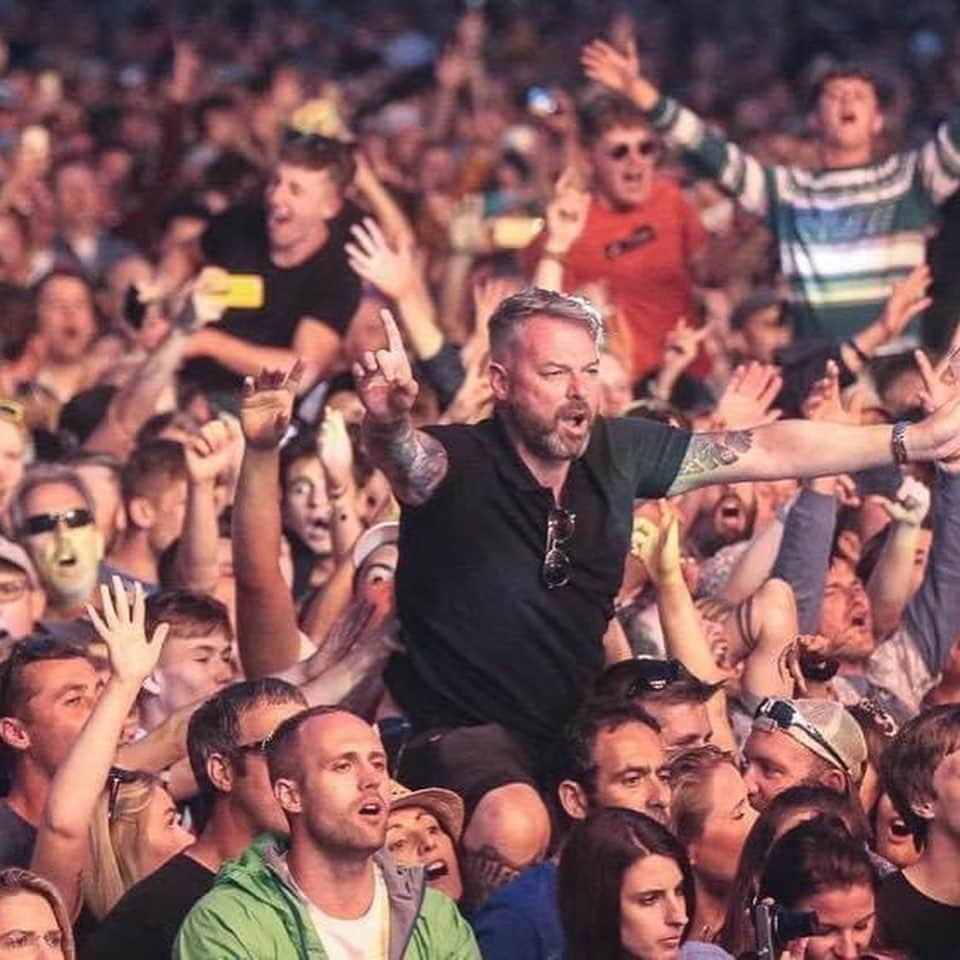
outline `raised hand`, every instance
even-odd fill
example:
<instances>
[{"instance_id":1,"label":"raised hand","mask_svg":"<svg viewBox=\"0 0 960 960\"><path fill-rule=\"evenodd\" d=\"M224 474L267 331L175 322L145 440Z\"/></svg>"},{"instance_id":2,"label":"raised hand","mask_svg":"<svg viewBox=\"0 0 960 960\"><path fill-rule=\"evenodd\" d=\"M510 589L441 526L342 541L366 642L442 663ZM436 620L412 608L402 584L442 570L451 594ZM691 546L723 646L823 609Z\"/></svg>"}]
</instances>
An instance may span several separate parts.
<instances>
[{"instance_id":1,"label":"raised hand","mask_svg":"<svg viewBox=\"0 0 960 960\"><path fill-rule=\"evenodd\" d=\"M679 540L679 522L676 515L668 506L661 502L661 513L659 525L642 515L635 518L631 541L631 553L643 563L651 580L658 585L665 582L682 582L683 576Z\"/></svg>"},{"instance_id":2,"label":"raised hand","mask_svg":"<svg viewBox=\"0 0 960 960\"><path fill-rule=\"evenodd\" d=\"M803 404L803 412L807 419L828 422L848 423L857 425L862 422L863 396L855 391L846 405L842 402L839 384L839 368L835 361L829 360L826 365L825 375L813 385Z\"/></svg>"},{"instance_id":3,"label":"raised hand","mask_svg":"<svg viewBox=\"0 0 960 960\"><path fill-rule=\"evenodd\" d=\"M918 397L926 412L931 413L939 407L960 394L960 383L954 370L960 360L960 347L948 351L935 367L921 349L914 352L914 358L920 372L924 385Z\"/></svg>"},{"instance_id":4,"label":"raised hand","mask_svg":"<svg viewBox=\"0 0 960 960\"><path fill-rule=\"evenodd\" d=\"M454 46L444 51L442 55L437 59L435 66L435 75L438 86L443 90L454 92L458 90L465 82L469 67L467 59L458 47Z\"/></svg>"},{"instance_id":5,"label":"raised hand","mask_svg":"<svg viewBox=\"0 0 960 960\"><path fill-rule=\"evenodd\" d=\"M448 240L454 252L462 254L475 254L485 252L490 248L491 242L488 229L483 217L483 197L479 194L467 194L458 204L448 226Z\"/></svg>"},{"instance_id":6,"label":"raised hand","mask_svg":"<svg viewBox=\"0 0 960 960\"><path fill-rule=\"evenodd\" d=\"M108 648L112 675L118 681L140 685L156 667L164 642L169 632L169 624L163 623L157 626L148 641L145 631L145 604L142 584L135 582L132 603L128 597L120 577L114 576L112 580L113 592L104 584L100 585L102 604L102 617L90 604L86 606L87 613L97 632Z\"/></svg>"},{"instance_id":7,"label":"raised hand","mask_svg":"<svg viewBox=\"0 0 960 960\"><path fill-rule=\"evenodd\" d=\"M886 303L881 318L888 340L898 336L914 317L926 310L932 303L932 298L926 294L933 278L929 266L921 262L902 282L894 286Z\"/></svg>"},{"instance_id":8,"label":"raised hand","mask_svg":"<svg viewBox=\"0 0 960 960\"><path fill-rule=\"evenodd\" d=\"M590 194L577 186L574 171L566 170L557 182L554 196L546 210L546 218L547 232L545 250L550 253L559 254L566 254L583 232L590 204Z\"/></svg>"},{"instance_id":9,"label":"raised hand","mask_svg":"<svg viewBox=\"0 0 960 960\"><path fill-rule=\"evenodd\" d=\"M763 364L753 361L749 365L737 367L719 399L715 412L715 417L725 429L743 429L772 423L781 416L781 411L771 406L782 387L782 377L777 366Z\"/></svg>"},{"instance_id":10,"label":"raised hand","mask_svg":"<svg viewBox=\"0 0 960 960\"><path fill-rule=\"evenodd\" d=\"M586 44L581 51L581 64L588 79L601 84L619 93L629 95L633 83L641 74L639 57L633 40L628 40L623 49L618 49L605 40L597 39Z\"/></svg>"},{"instance_id":11,"label":"raised hand","mask_svg":"<svg viewBox=\"0 0 960 960\"><path fill-rule=\"evenodd\" d=\"M681 317L672 329L667 333L664 343L664 366L678 372L685 371L696 358L700 345L711 331L707 325L697 328L687 325L685 318Z\"/></svg>"},{"instance_id":12,"label":"raised hand","mask_svg":"<svg viewBox=\"0 0 960 960\"><path fill-rule=\"evenodd\" d=\"M354 225L351 230L353 241L346 244L345 248L350 266L359 276L378 287L385 295L396 300L412 289L420 279L415 248L411 245L404 245L397 249L391 248L376 221L366 217L361 224Z\"/></svg>"},{"instance_id":13,"label":"raised hand","mask_svg":"<svg viewBox=\"0 0 960 960\"><path fill-rule=\"evenodd\" d=\"M190 438L190 442L185 445L185 457L189 479L192 484L199 484L215 481L218 476L227 471L236 463L236 450L241 438L236 421L219 418L203 425L198 434Z\"/></svg>"},{"instance_id":14,"label":"raised hand","mask_svg":"<svg viewBox=\"0 0 960 960\"><path fill-rule=\"evenodd\" d=\"M387 347L375 352L365 351L360 361L353 365L353 374L358 394L370 420L380 423L396 422L410 413L420 388L413 376L411 366L395 321L389 310L383 309L380 313L387 339Z\"/></svg>"},{"instance_id":15,"label":"raised hand","mask_svg":"<svg viewBox=\"0 0 960 960\"><path fill-rule=\"evenodd\" d=\"M929 488L917 479L907 476L897 491L894 499L883 498L881 502L884 509L893 521L910 527L920 527L930 508L931 496Z\"/></svg>"},{"instance_id":16,"label":"raised hand","mask_svg":"<svg viewBox=\"0 0 960 960\"><path fill-rule=\"evenodd\" d=\"M331 491L342 492L353 485L353 447L342 412L331 407L327 407L319 431L319 451L321 463Z\"/></svg>"},{"instance_id":17,"label":"raised hand","mask_svg":"<svg viewBox=\"0 0 960 960\"><path fill-rule=\"evenodd\" d=\"M240 422L244 438L248 446L255 449L274 449L278 447L291 421L293 406L303 371L303 363L298 360L289 371L263 369L256 377L248 377L244 379L240 416Z\"/></svg>"}]
</instances>

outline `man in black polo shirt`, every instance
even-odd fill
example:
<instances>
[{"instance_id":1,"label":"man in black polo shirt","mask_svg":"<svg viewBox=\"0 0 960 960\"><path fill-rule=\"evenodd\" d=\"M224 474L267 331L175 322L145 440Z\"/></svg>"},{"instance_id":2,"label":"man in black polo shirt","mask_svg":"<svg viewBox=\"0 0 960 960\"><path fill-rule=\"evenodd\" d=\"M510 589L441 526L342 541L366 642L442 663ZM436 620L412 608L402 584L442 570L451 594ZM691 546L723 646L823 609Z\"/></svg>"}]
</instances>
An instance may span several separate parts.
<instances>
[{"instance_id":1,"label":"man in black polo shirt","mask_svg":"<svg viewBox=\"0 0 960 960\"><path fill-rule=\"evenodd\" d=\"M372 459L385 472L403 506L396 587L407 652L391 662L386 675L391 693L422 734L405 752L400 778L410 786L443 785L462 793L471 816L465 836L467 892L474 902L544 852L550 832L546 811L534 787L537 757L574 710L603 666L602 638L612 611L631 531L633 499L677 494L698 486L770 478L840 473L899 460L949 459L960 454L960 399L952 400L920 424L858 427L787 420L761 428L691 435L650 421L599 418L598 348L603 324L585 301L534 288L506 299L490 318L491 384L496 404L495 417L476 425L414 429L409 413L418 391L394 321L384 312L388 349L365 354L353 371L367 413L363 432Z\"/></svg>"}]
</instances>

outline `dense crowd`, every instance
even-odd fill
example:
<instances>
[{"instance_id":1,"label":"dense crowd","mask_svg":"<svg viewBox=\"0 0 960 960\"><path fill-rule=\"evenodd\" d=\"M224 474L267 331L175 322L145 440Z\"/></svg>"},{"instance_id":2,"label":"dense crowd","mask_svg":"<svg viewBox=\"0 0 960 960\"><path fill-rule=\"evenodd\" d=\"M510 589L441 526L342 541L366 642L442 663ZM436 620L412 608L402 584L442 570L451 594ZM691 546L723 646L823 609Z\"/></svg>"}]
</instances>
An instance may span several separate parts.
<instances>
[{"instance_id":1,"label":"dense crowd","mask_svg":"<svg viewBox=\"0 0 960 960\"><path fill-rule=\"evenodd\" d=\"M954 269L960 229L960 15L947 0L764 0L387 2L5 3L0 49L0 958L327 958L337 960L941 959L960 955L960 286Z\"/></svg>"}]
</instances>

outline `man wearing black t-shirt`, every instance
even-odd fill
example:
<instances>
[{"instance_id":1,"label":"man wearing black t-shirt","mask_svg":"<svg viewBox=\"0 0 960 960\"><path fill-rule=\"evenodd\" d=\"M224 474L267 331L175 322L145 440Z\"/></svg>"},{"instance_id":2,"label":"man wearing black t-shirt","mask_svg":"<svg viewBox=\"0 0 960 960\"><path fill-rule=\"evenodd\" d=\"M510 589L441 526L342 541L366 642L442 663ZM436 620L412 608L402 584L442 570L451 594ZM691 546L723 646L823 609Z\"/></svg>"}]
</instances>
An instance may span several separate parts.
<instances>
[{"instance_id":1,"label":"man wearing black t-shirt","mask_svg":"<svg viewBox=\"0 0 960 960\"><path fill-rule=\"evenodd\" d=\"M899 815L911 830L917 847L923 851L918 862L882 880L877 902L878 936L884 946L907 951L913 960L936 960L956 956L960 921L960 705L936 706L915 718L900 731L883 757L884 785Z\"/></svg>"},{"instance_id":2,"label":"man wearing black t-shirt","mask_svg":"<svg viewBox=\"0 0 960 960\"><path fill-rule=\"evenodd\" d=\"M630 537L633 499L677 494L707 484L838 473L900 460L950 458L960 453L960 399L948 403L922 423L890 427L783 421L761 428L691 435L649 421L606 419L598 416L600 319L584 301L535 288L505 299L490 319L490 381L496 404L495 418L479 424L415 430L409 415L418 390L394 320L384 311L388 348L364 355L353 371L365 410L364 437L372 459L384 471L403 506L396 585L398 610L405 635L406 655L395 657L386 671L389 690L423 735L404 754L412 763L418 751L431 751L434 760L416 767L437 770L443 784L463 794L472 815L465 834L467 885L476 881L475 897L542 854L550 832L546 811L534 787L534 768L546 741L567 720L604 664L602 639L610 617ZM399 777L411 786L421 785L402 769Z\"/></svg>"},{"instance_id":3,"label":"man wearing black t-shirt","mask_svg":"<svg viewBox=\"0 0 960 960\"><path fill-rule=\"evenodd\" d=\"M80 944L80 958L128 960L133 955L145 960L169 960L180 924L193 905L211 888L217 871L225 860L237 858L261 831L288 832L288 823L270 788L265 752L267 739L281 722L307 707L301 691L281 680L269 678L230 685L205 703L191 716L187 739L191 765L203 799L210 805L210 816L198 840L125 893L86 942Z\"/></svg>"},{"instance_id":4,"label":"man wearing black t-shirt","mask_svg":"<svg viewBox=\"0 0 960 960\"><path fill-rule=\"evenodd\" d=\"M360 280L349 267L344 249L351 227L361 219L358 209L344 200L344 192L353 178L355 167L350 147L332 139L290 132L266 192L266 210L231 208L212 221L201 242L208 261L233 273L261 275L264 282L264 301L261 309L229 309L221 320L194 333L187 347L184 378L218 394L238 391L244 375L255 375L263 367L289 366L296 355L306 364L307 382L328 372L360 299Z\"/></svg>"}]
</instances>

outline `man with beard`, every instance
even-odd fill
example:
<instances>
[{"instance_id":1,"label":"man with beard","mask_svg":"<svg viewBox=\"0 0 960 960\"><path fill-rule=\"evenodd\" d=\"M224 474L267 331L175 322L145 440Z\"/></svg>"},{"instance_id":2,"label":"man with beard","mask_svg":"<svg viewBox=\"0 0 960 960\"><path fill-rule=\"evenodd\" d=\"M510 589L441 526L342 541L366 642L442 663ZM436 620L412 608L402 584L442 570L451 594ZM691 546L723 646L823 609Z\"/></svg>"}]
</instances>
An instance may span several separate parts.
<instances>
[{"instance_id":1,"label":"man with beard","mask_svg":"<svg viewBox=\"0 0 960 960\"><path fill-rule=\"evenodd\" d=\"M179 960L202 958L324 957L423 960L480 960L470 929L446 896L426 887L423 869L394 865L379 853L386 839L389 785L386 756L375 728L342 708L317 706L285 720L268 740L267 762L274 793L290 824L290 842L268 833L237 860L221 869L213 888L189 913L177 938L173 956Z\"/></svg>"},{"instance_id":2,"label":"man with beard","mask_svg":"<svg viewBox=\"0 0 960 960\"><path fill-rule=\"evenodd\" d=\"M650 421L598 417L600 319L585 301L534 288L505 299L490 318L490 381L496 404L495 417L480 423L415 429L409 415L418 390L394 320L384 312L388 348L364 355L353 371L365 410L364 436L371 459L384 471L403 507L396 583L398 612L405 634L406 654L394 656L385 674L391 693L422 734L406 749L399 779L410 787L445 786L464 797L470 819L465 835L467 891L474 901L544 853L549 835L549 818L535 788L537 760L603 668L603 640L621 578L632 527L634 499L677 494L702 485L844 472L894 461L944 459L960 453L960 399L951 400L919 424L859 427L785 420L754 429L691 434Z\"/></svg>"}]
</instances>

